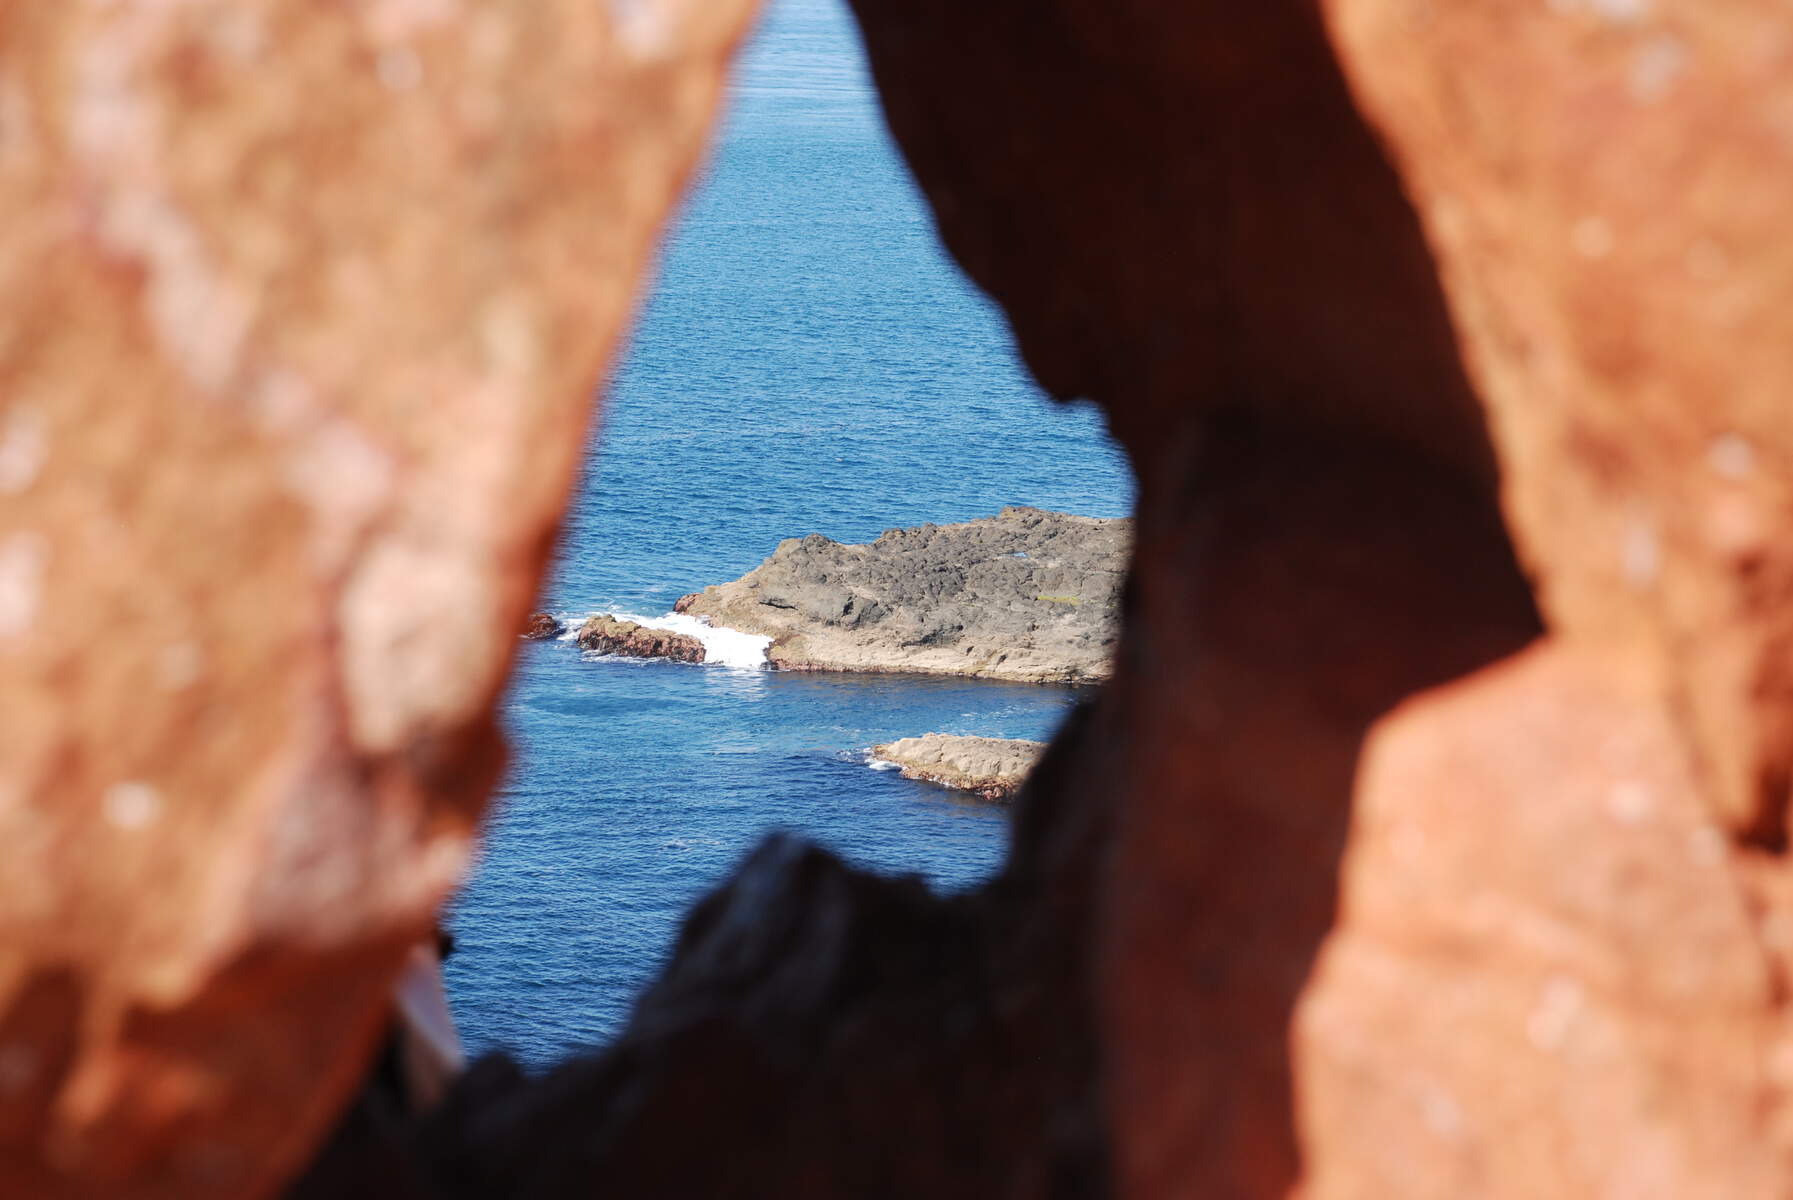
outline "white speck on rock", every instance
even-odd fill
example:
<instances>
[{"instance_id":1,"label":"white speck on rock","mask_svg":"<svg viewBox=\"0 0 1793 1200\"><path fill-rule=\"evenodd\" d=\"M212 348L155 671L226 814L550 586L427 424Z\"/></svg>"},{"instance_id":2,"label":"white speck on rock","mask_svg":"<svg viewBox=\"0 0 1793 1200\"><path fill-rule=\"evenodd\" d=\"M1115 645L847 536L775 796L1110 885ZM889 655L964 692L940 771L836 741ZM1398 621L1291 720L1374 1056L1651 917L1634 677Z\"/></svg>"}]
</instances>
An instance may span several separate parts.
<instances>
[{"instance_id":1,"label":"white speck on rock","mask_svg":"<svg viewBox=\"0 0 1793 1200\"><path fill-rule=\"evenodd\" d=\"M1459 1141L1463 1131L1464 1117L1461 1107L1449 1092L1435 1085L1422 1087L1419 1100L1422 1118L1428 1128L1438 1137L1449 1142Z\"/></svg>"},{"instance_id":2,"label":"white speck on rock","mask_svg":"<svg viewBox=\"0 0 1793 1200\"><path fill-rule=\"evenodd\" d=\"M261 431L270 434L287 434L294 430L313 413L316 406L315 393L303 376L289 370L274 368L262 371L247 394L247 408L252 419Z\"/></svg>"},{"instance_id":3,"label":"white speck on rock","mask_svg":"<svg viewBox=\"0 0 1793 1200\"><path fill-rule=\"evenodd\" d=\"M413 528L391 532L362 553L338 603L344 690L349 704L350 725L357 747L374 754L395 749L420 730L462 723L480 706L486 684L484 643L503 623L485 572L489 563Z\"/></svg>"},{"instance_id":4,"label":"white speck on rock","mask_svg":"<svg viewBox=\"0 0 1793 1200\"><path fill-rule=\"evenodd\" d=\"M152 785L138 781L116 783L107 789L102 799L102 805L105 817L116 828L128 831L141 830L154 823L161 814L162 796Z\"/></svg>"},{"instance_id":5,"label":"white speck on rock","mask_svg":"<svg viewBox=\"0 0 1793 1200\"><path fill-rule=\"evenodd\" d=\"M1649 818L1655 807L1654 797L1646 784L1635 780L1623 780L1612 785L1607 794L1607 807L1613 818L1623 825L1634 826L1640 824Z\"/></svg>"},{"instance_id":6,"label":"white speck on rock","mask_svg":"<svg viewBox=\"0 0 1793 1200\"><path fill-rule=\"evenodd\" d=\"M1688 52L1680 40L1668 35L1660 35L1652 39L1640 49L1633 61L1630 76L1630 88L1633 96L1641 102L1650 103L1666 97L1676 81L1686 70L1689 59Z\"/></svg>"},{"instance_id":7,"label":"white speck on rock","mask_svg":"<svg viewBox=\"0 0 1793 1200\"><path fill-rule=\"evenodd\" d=\"M197 643L189 641L165 645L158 655L157 664L158 679L163 688L170 691L178 691L190 686L197 681L203 671L203 652Z\"/></svg>"},{"instance_id":8,"label":"white speck on rock","mask_svg":"<svg viewBox=\"0 0 1793 1200\"><path fill-rule=\"evenodd\" d=\"M22 530L0 544L0 638L17 637L29 631L36 620L49 558L49 544L42 535Z\"/></svg>"},{"instance_id":9,"label":"white speck on rock","mask_svg":"<svg viewBox=\"0 0 1793 1200\"><path fill-rule=\"evenodd\" d=\"M620 42L635 56L642 59L651 59L664 55L674 42L674 31L670 26L663 5L650 0L610 0L609 8Z\"/></svg>"},{"instance_id":10,"label":"white speck on rock","mask_svg":"<svg viewBox=\"0 0 1793 1200\"><path fill-rule=\"evenodd\" d=\"M1714 439L1708 447L1708 463L1717 474L1732 480L1745 480L1755 472L1755 452L1752 443L1738 433L1725 433Z\"/></svg>"},{"instance_id":11,"label":"white speck on rock","mask_svg":"<svg viewBox=\"0 0 1793 1200\"><path fill-rule=\"evenodd\" d=\"M382 85L389 91L400 92L415 89L423 80L423 69L420 59L414 51L406 47L392 47L381 52L376 59L376 73Z\"/></svg>"},{"instance_id":12,"label":"white speck on rock","mask_svg":"<svg viewBox=\"0 0 1793 1200\"><path fill-rule=\"evenodd\" d=\"M48 450L48 441L43 418L34 410L19 408L7 413L0 427L0 494L18 494L30 487L40 472Z\"/></svg>"},{"instance_id":13,"label":"white speck on rock","mask_svg":"<svg viewBox=\"0 0 1793 1200\"><path fill-rule=\"evenodd\" d=\"M201 228L182 207L165 183L159 154L167 147L165 113L156 95L137 78L136 52L155 41L170 16L163 5L122 5L116 35L84 42L76 62L69 122L76 169L95 178L122 181L119 186L95 191L95 229L102 247L122 260L141 262L147 271L143 294L146 314L162 349L199 390L220 393L237 368L255 309L252 300L213 259Z\"/></svg>"},{"instance_id":14,"label":"white speck on rock","mask_svg":"<svg viewBox=\"0 0 1793 1200\"><path fill-rule=\"evenodd\" d=\"M1638 23L1650 16L1653 8L1653 0L1581 0L1582 5L1599 18L1615 24L1629 25Z\"/></svg>"},{"instance_id":15,"label":"white speck on rock","mask_svg":"<svg viewBox=\"0 0 1793 1200\"><path fill-rule=\"evenodd\" d=\"M1588 216L1577 221L1571 231L1571 243L1576 253L1587 259L1602 258L1610 254L1617 242L1610 223L1598 216Z\"/></svg>"},{"instance_id":16,"label":"white speck on rock","mask_svg":"<svg viewBox=\"0 0 1793 1200\"><path fill-rule=\"evenodd\" d=\"M1615 24L1634 25L1650 16L1653 8L1653 0L1546 0L1546 6L1552 11L1560 15L1569 16L1585 10L1589 15Z\"/></svg>"},{"instance_id":17,"label":"white speck on rock","mask_svg":"<svg viewBox=\"0 0 1793 1200\"><path fill-rule=\"evenodd\" d=\"M387 502L394 486L396 466L392 455L347 418L335 417L322 423L297 442L283 463L283 482L312 510L314 551L322 565L334 570L355 545L367 524Z\"/></svg>"},{"instance_id":18,"label":"white speck on rock","mask_svg":"<svg viewBox=\"0 0 1793 1200\"><path fill-rule=\"evenodd\" d=\"M1627 523L1621 549L1621 569L1626 582L1635 589L1641 591L1648 590L1656 583L1660 570L1660 547L1654 523L1644 515L1633 515Z\"/></svg>"},{"instance_id":19,"label":"white speck on rock","mask_svg":"<svg viewBox=\"0 0 1793 1200\"><path fill-rule=\"evenodd\" d=\"M363 20L370 35L379 43L391 43L414 37L452 23L463 14L455 0L374 0L365 6Z\"/></svg>"},{"instance_id":20,"label":"white speck on rock","mask_svg":"<svg viewBox=\"0 0 1793 1200\"><path fill-rule=\"evenodd\" d=\"M526 302L517 297L498 297L486 302L480 314L479 334L488 365L500 377L510 381L529 374L539 365L540 356L536 333Z\"/></svg>"},{"instance_id":21,"label":"white speck on rock","mask_svg":"<svg viewBox=\"0 0 1793 1200\"><path fill-rule=\"evenodd\" d=\"M1583 1006L1584 995L1580 984L1569 976L1557 975L1547 981L1526 1023L1526 1037L1537 1050L1552 1054L1563 1046L1573 1023Z\"/></svg>"}]
</instances>

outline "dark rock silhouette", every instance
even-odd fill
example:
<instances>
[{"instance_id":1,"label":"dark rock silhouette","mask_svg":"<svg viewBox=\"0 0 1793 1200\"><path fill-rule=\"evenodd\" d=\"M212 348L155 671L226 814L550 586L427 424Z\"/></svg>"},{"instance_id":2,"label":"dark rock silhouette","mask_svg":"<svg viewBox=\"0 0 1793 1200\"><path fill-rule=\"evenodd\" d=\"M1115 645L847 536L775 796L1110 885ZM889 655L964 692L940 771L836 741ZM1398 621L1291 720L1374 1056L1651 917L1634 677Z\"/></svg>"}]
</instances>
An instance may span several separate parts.
<instances>
[{"instance_id":1,"label":"dark rock silhouette","mask_svg":"<svg viewBox=\"0 0 1793 1200\"><path fill-rule=\"evenodd\" d=\"M551 614L544 612L533 612L526 618L521 636L529 640L550 640L561 636L565 631L565 624Z\"/></svg>"}]
</instances>

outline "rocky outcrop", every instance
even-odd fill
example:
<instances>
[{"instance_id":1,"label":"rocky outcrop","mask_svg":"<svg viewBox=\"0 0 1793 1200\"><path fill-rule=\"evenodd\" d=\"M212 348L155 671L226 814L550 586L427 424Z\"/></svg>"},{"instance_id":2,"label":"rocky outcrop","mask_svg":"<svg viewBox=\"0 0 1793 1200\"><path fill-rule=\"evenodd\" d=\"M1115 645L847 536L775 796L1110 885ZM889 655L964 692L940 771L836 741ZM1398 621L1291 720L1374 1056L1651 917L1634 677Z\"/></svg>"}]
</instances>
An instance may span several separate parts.
<instances>
[{"instance_id":1,"label":"rocky outcrop","mask_svg":"<svg viewBox=\"0 0 1793 1200\"><path fill-rule=\"evenodd\" d=\"M892 530L867 545L846 545L818 535L784 541L762 565L739 579L681 598L676 610L706 617L714 624L773 638L767 659L780 669L934 673L1034 682L1088 683L1107 677L1118 634L1120 602L1131 523L1011 506L996 516L961 523Z\"/></svg>"},{"instance_id":2,"label":"rocky outcrop","mask_svg":"<svg viewBox=\"0 0 1793 1200\"><path fill-rule=\"evenodd\" d=\"M1793 886L1788 860L1793 422L1788 422L1793 260L1781 217L1793 203L1791 17L1775 0L1436 4L1391 0L1135 3L1113 12L1062 6L1021 33L1025 2L854 0L889 117L955 255L1005 309L1027 361L1052 394L1096 398L1140 475L1139 534L1117 667L1076 748L1048 756L1029 792L1061 779L1112 813L1089 948L1115 1188L1132 1199L1191 1195L1415 1198L1634 1195L1759 1199L1793 1192L1793 1081L1786 1055Z\"/></svg>"},{"instance_id":3,"label":"rocky outcrop","mask_svg":"<svg viewBox=\"0 0 1793 1200\"><path fill-rule=\"evenodd\" d=\"M585 447L593 392L630 317L664 218L703 145L748 1L500 4L222 0L91 6L32 1L0 7L0 846L0 1196L259 1198L312 1153L372 1054L401 964L463 872L504 751L493 713Z\"/></svg>"},{"instance_id":4,"label":"rocky outcrop","mask_svg":"<svg viewBox=\"0 0 1793 1200\"><path fill-rule=\"evenodd\" d=\"M640 658L662 658L680 662L701 663L705 661L706 649L702 641L696 637L671 631L654 629L606 614L598 614L587 619L578 630L575 640L581 649L601 654Z\"/></svg>"},{"instance_id":5,"label":"rocky outcrop","mask_svg":"<svg viewBox=\"0 0 1793 1200\"><path fill-rule=\"evenodd\" d=\"M989 802L1008 802L1016 795L1044 749L1044 742L931 733L872 747L872 759L894 764L905 778L921 780L972 794Z\"/></svg>"},{"instance_id":6,"label":"rocky outcrop","mask_svg":"<svg viewBox=\"0 0 1793 1200\"><path fill-rule=\"evenodd\" d=\"M552 614L538 611L530 614L525 620L521 636L527 640L550 640L560 637L565 631L565 624Z\"/></svg>"}]
</instances>

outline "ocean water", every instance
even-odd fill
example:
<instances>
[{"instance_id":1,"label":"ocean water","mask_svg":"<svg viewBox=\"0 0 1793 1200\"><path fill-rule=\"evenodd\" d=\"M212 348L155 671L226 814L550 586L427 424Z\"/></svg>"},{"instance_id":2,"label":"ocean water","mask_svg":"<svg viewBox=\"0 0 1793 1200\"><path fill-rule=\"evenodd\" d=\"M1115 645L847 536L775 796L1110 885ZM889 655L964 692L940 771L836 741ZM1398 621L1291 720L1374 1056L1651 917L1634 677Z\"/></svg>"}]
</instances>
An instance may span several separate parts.
<instances>
[{"instance_id":1,"label":"ocean water","mask_svg":"<svg viewBox=\"0 0 1793 1200\"><path fill-rule=\"evenodd\" d=\"M595 440L543 605L568 616L603 610L662 617L680 594L751 570L784 538L815 532L861 542L891 527L969 519L1017 502L1091 515L1123 515L1132 505L1132 480L1094 411L1044 400L1019 367L1000 313L966 283L940 250L928 215L882 124L853 25L839 0L774 0L736 71L728 114L708 163L671 232L627 357L607 389L601 441ZM504 710L515 757L475 870L448 914L459 945L447 967L450 1001L470 1052L503 1047L534 1068L610 1038L669 950L681 914L772 829L796 831L871 869L923 875L943 890L970 886L996 868L1006 847L1007 814L865 764L872 743L931 731L1046 738L1075 699L1069 689L920 677L781 674L756 668L588 658L564 641L526 644Z\"/></svg>"}]
</instances>

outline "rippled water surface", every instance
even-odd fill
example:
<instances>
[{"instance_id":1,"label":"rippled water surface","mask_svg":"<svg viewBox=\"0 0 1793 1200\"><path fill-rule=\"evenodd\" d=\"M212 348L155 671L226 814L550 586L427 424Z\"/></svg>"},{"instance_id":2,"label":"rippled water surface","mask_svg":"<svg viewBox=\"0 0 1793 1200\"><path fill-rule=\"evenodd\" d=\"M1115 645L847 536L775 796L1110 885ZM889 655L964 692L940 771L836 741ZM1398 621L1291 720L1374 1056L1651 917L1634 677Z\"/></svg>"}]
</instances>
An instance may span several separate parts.
<instances>
[{"instance_id":1,"label":"rippled water surface","mask_svg":"<svg viewBox=\"0 0 1793 1200\"><path fill-rule=\"evenodd\" d=\"M673 232L629 353L608 394L602 450L595 448L544 604L555 611L665 613L678 595L750 570L783 538L814 532L858 542L897 526L968 519L1016 502L1093 515L1122 515L1132 486L1095 413L1044 401L1018 368L1001 318L945 260L921 203L881 124L850 20L835 0L775 0L738 70L725 129ZM516 756L479 865L450 915L459 946L447 969L452 1003L470 1051L506 1047L534 1066L611 1036L669 948L680 913L772 828L795 830L868 867L927 875L940 888L966 887L994 869L1006 843L1006 815L863 765L871 743L929 731L1046 737L1073 698L1064 689L923 678L792 675L722 667L584 659L569 642L527 644L505 710Z\"/></svg>"}]
</instances>

